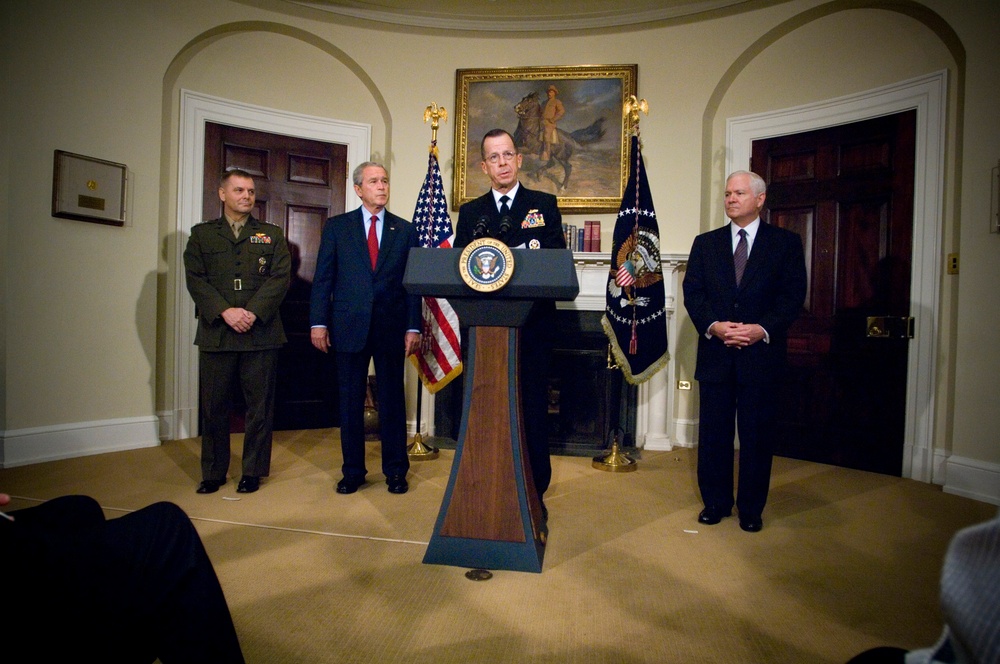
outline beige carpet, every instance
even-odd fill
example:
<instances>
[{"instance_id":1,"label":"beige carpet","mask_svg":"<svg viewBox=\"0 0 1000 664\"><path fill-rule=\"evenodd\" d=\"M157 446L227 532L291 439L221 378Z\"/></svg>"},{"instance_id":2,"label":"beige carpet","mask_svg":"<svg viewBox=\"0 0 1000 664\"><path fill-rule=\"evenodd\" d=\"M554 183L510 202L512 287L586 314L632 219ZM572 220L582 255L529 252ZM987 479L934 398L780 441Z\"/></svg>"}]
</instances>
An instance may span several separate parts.
<instances>
[{"instance_id":1,"label":"beige carpet","mask_svg":"<svg viewBox=\"0 0 1000 664\"><path fill-rule=\"evenodd\" d=\"M942 493L938 487L903 479L777 458L762 533L742 533L735 518L712 527L699 526L694 451L643 453L637 473L609 473L593 469L589 458L553 457L554 481L547 495L550 533L542 574L497 571L489 582L468 581L462 568L422 564L454 456L445 450L437 460L413 463L407 495L389 495L381 476L377 443L369 445L369 484L349 497L334 493L341 458L336 429L277 433L271 475L256 494L236 495L233 481L211 496L196 495L200 448L197 440L174 441L159 447L0 470L0 490L16 496L12 509L63 494L82 493L96 497L111 516L163 499L178 503L195 521L223 584L248 662L581 662L844 662L859 651L881 644L913 648L929 645L939 636L938 579L944 549L956 529L993 517L997 507Z\"/></svg>"}]
</instances>

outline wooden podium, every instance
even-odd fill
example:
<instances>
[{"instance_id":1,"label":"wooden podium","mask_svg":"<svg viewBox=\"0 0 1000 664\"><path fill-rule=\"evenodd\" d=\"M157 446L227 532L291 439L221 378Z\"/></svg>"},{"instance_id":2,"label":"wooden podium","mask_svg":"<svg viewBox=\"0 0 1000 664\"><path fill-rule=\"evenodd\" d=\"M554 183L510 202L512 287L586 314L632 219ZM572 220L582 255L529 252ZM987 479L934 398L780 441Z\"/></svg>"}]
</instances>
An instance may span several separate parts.
<instances>
[{"instance_id":1,"label":"wooden podium","mask_svg":"<svg viewBox=\"0 0 1000 664\"><path fill-rule=\"evenodd\" d=\"M514 266L506 285L492 293L475 291L463 281L460 268L462 249L416 249L410 251L403 283L409 293L447 298L464 326L469 326L462 418L455 456L439 515L423 562L473 568L499 569L540 573L548 531L527 458L519 383L518 349L521 329L538 300L574 300L579 289L571 251L550 249L511 249Z\"/></svg>"}]
</instances>

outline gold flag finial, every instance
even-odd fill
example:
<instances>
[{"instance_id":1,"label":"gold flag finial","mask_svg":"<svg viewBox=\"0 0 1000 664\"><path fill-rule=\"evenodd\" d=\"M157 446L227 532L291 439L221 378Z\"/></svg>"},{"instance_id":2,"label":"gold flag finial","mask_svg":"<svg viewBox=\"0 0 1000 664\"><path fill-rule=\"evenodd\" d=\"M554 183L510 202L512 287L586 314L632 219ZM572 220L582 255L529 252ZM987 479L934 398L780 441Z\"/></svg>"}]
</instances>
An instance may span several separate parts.
<instances>
[{"instance_id":1,"label":"gold flag finial","mask_svg":"<svg viewBox=\"0 0 1000 664\"><path fill-rule=\"evenodd\" d=\"M638 130L639 116L640 111L648 115L649 109L647 101L643 99L639 101L635 95L630 95L624 104L623 112L628 118L632 133L637 134Z\"/></svg>"},{"instance_id":2,"label":"gold flag finial","mask_svg":"<svg viewBox=\"0 0 1000 664\"><path fill-rule=\"evenodd\" d=\"M435 103L426 107L424 113L423 118L425 123L429 120L431 121L432 135L432 145L436 145L437 137L437 133L440 121L447 121L447 112L444 107L440 107Z\"/></svg>"}]
</instances>

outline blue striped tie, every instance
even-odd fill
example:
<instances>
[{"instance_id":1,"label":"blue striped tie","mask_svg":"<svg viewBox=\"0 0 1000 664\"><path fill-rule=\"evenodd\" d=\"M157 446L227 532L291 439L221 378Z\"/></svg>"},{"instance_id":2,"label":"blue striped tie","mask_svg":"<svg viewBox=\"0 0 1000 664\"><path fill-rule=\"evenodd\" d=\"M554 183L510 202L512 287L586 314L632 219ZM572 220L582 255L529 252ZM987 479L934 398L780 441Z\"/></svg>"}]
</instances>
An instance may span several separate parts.
<instances>
[{"instance_id":1,"label":"blue striped tie","mask_svg":"<svg viewBox=\"0 0 1000 664\"><path fill-rule=\"evenodd\" d=\"M747 233L744 228L738 231L739 239L734 254L734 262L736 281L737 285L740 285L748 259L748 250Z\"/></svg>"}]
</instances>

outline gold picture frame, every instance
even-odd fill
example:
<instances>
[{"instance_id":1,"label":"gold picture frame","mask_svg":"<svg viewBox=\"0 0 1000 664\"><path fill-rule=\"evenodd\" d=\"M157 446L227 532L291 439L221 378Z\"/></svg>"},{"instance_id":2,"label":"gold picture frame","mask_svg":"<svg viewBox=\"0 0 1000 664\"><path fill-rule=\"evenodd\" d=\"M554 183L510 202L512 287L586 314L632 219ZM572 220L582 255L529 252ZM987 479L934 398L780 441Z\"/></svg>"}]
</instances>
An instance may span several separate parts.
<instances>
[{"instance_id":1,"label":"gold picture frame","mask_svg":"<svg viewBox=\"0 0 1000 664\"><path fill-rule=\"evenodd\" d=\"M52 203L52 217L80 220L124 227L126 209L127 165L62 151L54 150L54 162Z\"/></svg>"},{"instance_id":2,"label":"gold picture frame","mask_svg":"<svg viewBox=\"0 0 1000 664\"><path fill-rule=\"evenodd\" d=\"M627 181L631 119L622 111L625 100L636 94L638 64L471 69L458 69L456 75L456 107L453 209L485 193L491 184L481 167L480 143L484 134L495 127L510 132L523 157L519 180L527 187L556 194L561 211L568 213L617 212ZM542 119L550 85L556 89L555 98L561 102L565 113L556 124L557 134L546 155L542 141L544 126Z\"/></svg>"}]
</instances>

